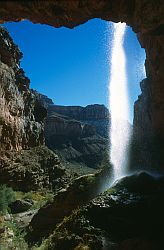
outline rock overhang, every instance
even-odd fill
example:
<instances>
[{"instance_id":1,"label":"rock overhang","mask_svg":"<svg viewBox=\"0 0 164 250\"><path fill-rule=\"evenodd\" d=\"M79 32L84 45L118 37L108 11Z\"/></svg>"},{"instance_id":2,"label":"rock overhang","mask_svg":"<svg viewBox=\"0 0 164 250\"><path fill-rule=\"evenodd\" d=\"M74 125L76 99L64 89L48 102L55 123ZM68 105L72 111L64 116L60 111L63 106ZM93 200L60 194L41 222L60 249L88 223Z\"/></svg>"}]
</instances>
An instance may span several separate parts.
<instances>
[{"instance_id":1,"label":"rock overhang","mask_svg":"<svg viewBox=\"0 0 164 250\"><path fill-rule=\"evenodd\" d=\"M2 23L8 21L20 21L24 19L27 19L35 23L47 24L56 27L60 27L64 26L70 28L72 28L94 18L98 18L109 21L117 22L121 21L126 23L131 26L136 33L140 32L145 33L150 32L161 26L164 22L164 17L163 13L164 9L164 2L161 0L152 1L154 0L100 0L87 0L83 1L79 0L61 0L63 1L57 0L52 1L48 0L49 1L0 1L1 8L0 9L0 22Z\"/></svg>"}]
</instances>

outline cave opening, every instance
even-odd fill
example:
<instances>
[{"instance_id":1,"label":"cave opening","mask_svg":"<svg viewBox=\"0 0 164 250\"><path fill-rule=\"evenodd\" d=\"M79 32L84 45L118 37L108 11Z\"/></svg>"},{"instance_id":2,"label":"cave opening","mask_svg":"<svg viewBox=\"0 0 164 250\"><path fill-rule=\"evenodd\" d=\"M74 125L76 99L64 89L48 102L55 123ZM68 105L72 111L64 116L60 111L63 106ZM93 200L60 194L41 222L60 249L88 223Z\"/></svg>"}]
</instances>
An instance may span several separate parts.
<instances>
[{"instance_id":1,"label":"cave opening","mask_svg":"<svg viewBox=\"0 0 164 250\"><path fill-rule=\"evenodd\" d=\"M110 71L110 67L109 63L111 52L112 22L104 21L100 19L93 19L82 25L78 26L74 29L62 28L57 29L50 26L39 24L34 24L29 21L22 21L17 23L13 22L8 22L4 25L10 33L15 42L20 48L24 55L21 61L21 66L24 70L26 74L30 79L30 87L49 97L54 101L56 105L75 106L87 106L88 104L101 103L108 107L108 96L107 89ZM141 92L139 82L146 77L145 73L144 62L146 57L144 49L142 49L135 34L129 26L126 31L124 45L127 58L126 66L128 77L128 87L130 106L129 122L132 124L133 120L133 106L138 97Z\"/></svg>"},{"instance_id":2,"label":"cave opening","mask_svg":"<svg viewBox=\"0 0 164 250\"><path fill-rule=\"evenodd\" d=\"M113 23L98 19L94 19L72 30L65 28L55 29L49 26L40 24L34 24L28 21L22 21L18 23L9 22L4 25L20 48L24 55L21 61L21 66L31 81L30 85L43 101L45 106L49 105L50 115L48 122L48 127L45 133L46 143L50 149L58 149L62 151L61 158L65 152L65 147L69 149L69 154L78 158L77 155L81 149L81 144L75 139L80 135L71 129L68 133L65 131L69 129L70 124L64 128L65 132L60 131L53 133L53 124L60 121L52 121L52 113L57 112L67 116L69 112L64 109L81 109L85 106L89 110L93 104L98 111L103 113L99 119L100 126L96 125L96 132L102 136L109 137L108 127L110 123L107 109L102 107L102 104L108 108L108 83L110 78L111 66L110 62L111 58L111 43L113 32L112 27ZM132 127L133 119L133 109L134 103L140 93L140 88L139 83L145 76L144 64L145 58L145 53L139 43L135 34L129 26L127 26L124 42L124 48L127 59L126 62L127 86L128 90L127 96L130 108L127 123ZM71 114L71 119L79 120L84 123L95 126L96 122L94 117L84 118L75 117L73 111L69 111ZM85 164L90 168L97 163L97 156L94 160L93 154L84 157ZM34 111L34 116L37 117L37 121L42 121L46 113L37 105ZM86 137L92 135L94 131L88 131L84 133ZM38 117L40 112L43 112L42 118ZM94 111L90 109L90 116ZM56 107L54 108L54 102ZM101 126L104 126L103 130Z\"/></svg>"}]
</instances>

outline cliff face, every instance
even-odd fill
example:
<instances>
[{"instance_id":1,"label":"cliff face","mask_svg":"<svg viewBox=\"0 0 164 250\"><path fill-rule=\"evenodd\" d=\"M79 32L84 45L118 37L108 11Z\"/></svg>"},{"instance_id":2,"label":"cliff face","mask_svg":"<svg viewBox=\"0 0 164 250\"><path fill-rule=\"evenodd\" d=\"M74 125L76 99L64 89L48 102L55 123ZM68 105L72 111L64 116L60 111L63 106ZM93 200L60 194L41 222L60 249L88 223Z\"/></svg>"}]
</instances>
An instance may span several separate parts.
<instances>
[{"instance_id":1,"label":"cliff face","mask_svg":"<svg viewBox=\"0 0 164 250\"><path fill-rule=\"evenodd\" d=\"M61 185L62 181L61 177L65 175L65 171L60 164L59 159L56 155L43 145L44 143L44 120L47 114L46 110L40 103L34 91L29 90L29 80L25 75L23 69L21 69L19 65L22 54L11 38L8 32L4 28L0 27L0 183L9 185L16 189L26 191L34 190L44 188L56 188ZM58 178L61 178L59 182Z\"/></svg>"},{"instance_id":2,"label":"cliff face","mask_svg":"<svg viewBox=\"0 0 164 250\"><path fill-rule=\"evenodd\" d=\"M85 107L77 106L67 106L51 105L49 106L48 111L49 114L54 113L54 112L82 122L82 123L91 125L95 128L97 133L104 137L108 137L109 131L108 129L110 125L110 115L108 110L104 105L96 104L92 104L94 105L89 105Z\"/></svg>"},{"instance_id":3,"label":"cliff face","mask_svg":"<svg viewBox=\"0 0 164 250\"><path fill-rule=\"evenodd\" d=\"M143 137L147 138L148 141L151 136L152 138L152 133L153 133L151 124L152 122L152 109L150 100L151 96L151 92L149 84L148 79L145 79L141 81L140 85L142 93L138 98L134 105L134 120L133 124L135 136L138 140L142 140ZM141 125L144 124L144 126Z\"/></svg>"},{"instance_id":4,"label":"cliff face","mask_svg":"<svg viewBox=\"0 0 164 250\"><path fill-rule=\"evenodd\" d=\"M61 165L58 156L54 153L44 146L40 146L38 147L34 147L30 149L26 150L14 151L5 150L0 152L0 183L8 185L12 187L16 190L20 190L26 192L34 190L42 190L43 188L56 190L64 186L65 182L66 174L65 169Z\"/></svg>"},{"instance_id":5,"label":"cliff face","mask_svg":"<svg viewBox=\"0 0 164 250\"><path fill-rule=\"evenodd\" d=\"M46 120L45 129L45 136L47 140L49 138L51 141L51 136L53 135L64 136L75 138L79 137L90 136L94 135L96 132L94 127L90 125L86 124L82 124L81 122L75 120L65 119L64 118L54 114L55 115L48 116ZM53 141L54 145L58 143L57 142Z\"/></svg>"},{"instance_id":6,"label":"cliff face","mask_svg":"<svg viewBox=\"0 0 164 250\"><path fill-rule=\"evenodd\" d=\"M76 171L78 167L82 170L84 168L88 167L92 169L101 167L105 155L108 151L108 140L100 136L94 132L94 128L88 125L83 125L79 122L75 121L75 122L64 120L58 117L54 118L50 118L52 122L47 121L46 128L46 145L55 152L56 152L64 166L71 167Z\"/></svg>"},{"instance_id":7,"label":"cliff face","mask_svg":"<svg viewBox=\"0 0 164 250\"><path fill-rule=\"evenodd\" d=\"M1 149L13 149L17 150L24 149L36 146L43 144L44 139L43 132L43 121L46 115L46 110L38 102L34 94L30 91L29 86L29 79L25 75L23 69L20 68L19 65L22 54L11 38L6 30L0 27L0 91L0 145Z\"/></svg>"},{"instance_id":8,"label":"cliff face","mask_svg":"<svg viewBox=\"0 0 164 250\"><path fill-rule=\"evenodd\" d=\"M48 112L51 113L55 112L56 113L66 116L67 116L73 119L82 121L97 120L105 120L109 119L109 112L107 108L103 105L97 104L92 104L94 105L89 105L85 107L77 106L63 106L55 105L49 106Z\"/></svg>"},{"instance_id":9,"label":"cliff face","mask_svg":"<svg viewBox=\"0 0 164 250\"><path fill-rule=\"evenodd\" d=\"M163 70L164 66L164 37L163 26L161 26L155 31L151 33L153 34L138 35L141 44L146 50L147 59L145 63L147 78L142 81L140 85L142 93L139 97L135 104L134 109L134 138L135 148L134 153L136 149L138 156L133 162L137 162L134 165L138 164L137 168L143 168L155 170L163 169L164 159L164 84L163 86L164 78Z\"/></svg>"},{"instance_id":10,"label":"cliff face","mask_svg":"<svg viewBox=\"0 0 164 250\"><path fill-rule=\"evenodd\" d=\"M104 152L108 150L108 140L105 138L100 136L96 131L96 127L92 125L79 121L69 118L71 117L62 116L56 113L47 116L45 127L45 137L46 145L53 150L59 155L61 161L65 164L70 161L74 165L80 164L91 168L95 168L102 164L104 156Z\"/></svg>"},{"instance_id":11,"label":"cliff face","mask_svg":"<svg viewBox=\"0 0 164 250\"><path fill-rule=\"evenodd\" d=\"M87 107L73 106L64 106L54 105L50 99L36 92L35 92L38 97L39 101L47 108L47 113L48 113L45 124L45 137L46 145L53 150L55 150L64 164L70 162L74 165L80 164L78 165L94 168L101 164L104 157L104 152L108 150L108 138L109 112L107 108L103 105L88 105Z\"/></svg>"},{"instance_id":12,"label":"cliff face","mask_svg":"<svg viewBox=\"0 0 164 250\"><path fill-rule=\"evenodd\" d=\"M149 91L149 95L151 108L151 112L152 122L151 121L153 131L155 136L160 134L161 137L164 138L164 104L164 84L163 86L164 79L164 75L163 71L164 65L164 25L160 25L155 31L150 34L140 35L138 35L138 37L142 47L144 47L146 51L146 60L145 64L147 79L148 77Z\"/></svg>"},{"instance_id":13,"label":"cliff face","mask_svg":"<svg viewBox=\"0 0 164 250\"><path fill-rule=\"evenodd\" d=\"M152 161L152 149L153 145L152 141L153 137L152 122L152 114L151 95L151 91L148 79L145 79L141 81L140 86L142 92L137 101L135 102L134 107L134 112L133 129L133 133L131 153L132 160L131 163L131 169L138 169L143 168L148 169L153 168L154 161Z\"/></svg>"},{"instance_id":14,"label":"cliff face","mask_svg":"<svg viewBox=\"0 0 164 250\"><path fill-rule=\"evenodd\" d=\"M52 123L52 120L54 116L58 114L58 116L59 116L66 120L71 119L71 123L77 124L77 129L81 127L82 128L84 127L83 132L86 131L86 125L85 124L91 125L92 126L87 126L88 129L93 130L101 136L108 138L109 134L110 120L110 116L109 111L104 105L98 104L87 105L86 107L78 106L67 106L55 105L51 99L46 96L41 94L36 91L34 91L38 98L38 99L42 105L46 108L48 113L48 117L49 117L46 124L48 124ZM60 121L61 125L61 119L56 119L56 122L54 119L54 126ZM77 123L77 121L81 121L80 122L85 125L85 126L78 125L81 123ZM67 128L68 134L69 132L69 128ZM73 120L76 120L76 122L73 122ZM58 129L54 127L54 130ZM76 128L74 131L75 131L76 134ZM81 134L82 132L83 131L79 132ZM59 127L60 131L61 131L62 127L61 130ZM91 132L90 130L89 135Z\"/></svg>"}]
</instances>

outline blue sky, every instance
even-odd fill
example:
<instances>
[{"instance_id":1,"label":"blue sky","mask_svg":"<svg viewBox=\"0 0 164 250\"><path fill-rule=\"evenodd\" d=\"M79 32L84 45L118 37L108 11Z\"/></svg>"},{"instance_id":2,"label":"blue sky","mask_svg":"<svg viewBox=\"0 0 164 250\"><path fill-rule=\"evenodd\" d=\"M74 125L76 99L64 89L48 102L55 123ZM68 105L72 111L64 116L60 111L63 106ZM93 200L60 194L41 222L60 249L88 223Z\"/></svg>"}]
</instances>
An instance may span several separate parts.
<instances>
[{"instance_id":1,"label":"blue sky","mask_svg":"<svg viewBox=\"0 0 164 250\"><path fill-rule=\"evenodd\" d=\"M85 106L89 104L98 103L107 105L107 87L109 80L109 71L110 73L108 59L110 51L108 47L108 40L111 35L109 30L107 28L107 22L99 19L95 19L73 29L63 28L59 28L57 29L47 25L33 24L28 21L24 21L17 23L6 23L5 26L8 30L16 43L20 48L24 55L21 65L31 81L31 87L48 96L53 99L54 103L60 105L78 105ZM125 42L124 42L127 59L128 88L129 92L129 97L131 108L131 112L130 116L132 121L133 111L133 104L140 92L139 85L139 81L144 77L143 70L145 55L144 51L140 46L135 35L129 27L128 28L125 37Z\"/></svg>"}]
</instances>

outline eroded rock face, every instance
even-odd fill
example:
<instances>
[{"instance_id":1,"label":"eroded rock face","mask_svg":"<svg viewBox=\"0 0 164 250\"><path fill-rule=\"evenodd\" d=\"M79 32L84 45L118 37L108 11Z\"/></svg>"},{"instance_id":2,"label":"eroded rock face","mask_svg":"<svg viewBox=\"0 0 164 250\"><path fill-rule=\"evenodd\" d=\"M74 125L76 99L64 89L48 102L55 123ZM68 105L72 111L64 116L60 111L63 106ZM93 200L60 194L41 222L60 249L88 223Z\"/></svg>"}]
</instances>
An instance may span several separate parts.
<instances>
[{"instance_id":1,"label":"eroded rock face","mask_svg":"<svg viewBox=\"0 0 164 250\"><path fill-rule=\"evenodd\" d=\"M73 167L75 171L79 169L81 173L82 168L92 172L92 170L100 166L104 159L105 151L107 155L108 147L108 139L109 121L110 121L108 109L103 105L93 104L95 105L89 105L85 107L77 106L61 106L53 104L52 100L45 96L35 91L35 93L40 101L47 110L47 117L45 123L45 141L47 146L51 149L55 151L59 155L61 162L69 168Z\"/></svg>"},{"instance_id":2,"label":"eroded rock face","mask_svg":"<svg viewBox=\"0 0 164 250\"><path fill-rule=\"evenodd\" d=\"M74 120L64 119L64 118L54 114L55 115L50 116L46 119L45 132L45 133L47 140L50 140L52 135L61 136L65 136L69 138L73 137L76 138L83 136L91 136L95 134L96 132L94 127L87 124L82 124L81 122ZM55 140L54 143L56 143ZM58 146L60 146L59 144Z\"/></svg>"},{"instance_id":3,"label":"eroded rock face","mask_svg":"<svg viewBox=\"0 0 164 250\"><path fill-rule=\"evenodd\" d=\"M96 134L95 127L87 124L82 124L81 122L74 120L68 120L61 117L57 115L52 115L46 119L45 130L46 145L51 149L56 151L60 158L63 163L68 161L74 163L76 166L76 163L83 164L91 168L96 168L101 165L102 161L104 157L104 152L107 151L108 141L104 138Z\"/></svg>"},{"instance_id":4,"label":"eroded rock face","mask_svg":"<svg viewBox=\"0 0 164 250\"><path fill-rule=\"evenodd\" d=\"M149 169L153 169L154 162L152 159L152 149L155 145L152 142L153 137L152 118L152 112L151 95L151 91L149 81L146 77L146 79L142 80L140 84L141 89L142 93L138 98L134 105L134 112L133 131L133 135L131 151L131 169ZM156 164L158 166L157 161Z\"/></svg>"},{"instance_id":5,"label":"eroded rock face","mask_svg":"<svg viewBox=\"0 0 164 250\"><path fill-rule=\"evenodd\" d=\"M30 80L25 75L23 69L20 68L20 61L22 54L19 49L14 43L8 32L4 28L0 27L0 183L9 185L10 186L17 190L28 191L46 188L55 190L62 186L64 182L61 177L66 176L65 170L61 165L57 155L44 146L44 121L47 114L46 110L39 101L34 91L30 90L29 86Z\"/></svg>"},{"instance_id":6,"label":"eroded rock face","mask_svg":"<svg viewBox=\"0 0 164 250\"><path fill-rule=\"evenodd\" d=\"M18 151L0 150L0 184L6 184L10 186L15 190L20 190L26 192L33 190L52 189L55 191L59 188L64 187L65 183L66 174L65 170L61 165L58 156L54 153L44 146L36 147L31 149Z\"/></svg>"},{"instance_id":7,"label":"eroded rock face","mask_svg":"<svg viewBox=\"0 0 164 250\"><path fill-rule=\"evenodd\" d=\"M48 125L50 121L51 123L53 119L53 117L61 117L60 121L63 119L67 120L71 120L72 124L74 120L74 123L78 121L80 123L76 123L76 125L82 123L84 128L85 132L88 128L88 134L94 134L95 132L102 136L106 138L109 136L110 118L110 114L108 109L104 105L100 104L95 104L87 105L86 107L78 106L67 106L55 105L51 99L44 95L39 93L36 91L34 91L42 105L47 109L48 117L49 118L51 118L49 121L48 118L46 124ZM86 124L90 125L92 126L86 126ZM69 131L69 127L67 130ZM75 134L76 132L76 128L75 130Z\"/></svg>"},{"instance_id":8,"label":"eroded rock face","mask_svg":"<svg viewBox=\"0 0 164 250\"><path fill-rule=\"evenodd\" d=\"M0 27L0 91L0 145L1 149L12 150L18 150L25 149L43 144L44 140L43 131L43 122L46 115L46 110L38 102L35 95L30 91L29 86L29 79L25 75L23 69L21 69L19 65L22 54L14 43L9 34L6 30Z\"/></svg>"},{"instance_id":9,"label":"eroded rock face","mask_svg":"<svg viewBox=\"0 0 164 250\"><path fill-rule=\"evenodd\" d=\"M55 105L49 106L48 112L51 113L55 112L56 113L66 116L67 116L73 119L82 121L97 120L109 119L109 112L107 108L103 105L97 104L92 104L94 105L89 105L85 107L77 106L65 106Z\"/></svg>"},{"instance_id":10,"label":"eroded rock face","mask_svg":"<svg viewBox=\"0 0 164 250\"><path fill-rule=\"evenodd\" d=\"M142 81L140 85L142 93L139 97L134 106L134 138L136 143L138 154L139 152L138 158L140 158L140 162L138 162L138 168L157 169L163 169L164 159L164 94L164 76L163 72L164 64L164 37L163 26L161 26L155 31L151 33L153 34L138 35L140 41L142 46L146 49L147 58L145 63L147 78Z\"/></svg>"},{"instance_id":11,"label":"eroded rock face","mask_svg":"<svg viewBox=\"0 0 164 250\"><path fill-rule=\"evenodd\" d=\"M53 105L49 105L48 112L50 115L54 113L69 117L69 118L74 119L83 123L84 124L88 124L94 127L95 128L97 133L104 137L108 137L110 122L110 115L108 110L104 105L96 104L92 104L94 105L89 105L85 107L77 106L65 106Z\"/></svg>"}]
</instances>

